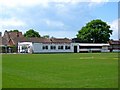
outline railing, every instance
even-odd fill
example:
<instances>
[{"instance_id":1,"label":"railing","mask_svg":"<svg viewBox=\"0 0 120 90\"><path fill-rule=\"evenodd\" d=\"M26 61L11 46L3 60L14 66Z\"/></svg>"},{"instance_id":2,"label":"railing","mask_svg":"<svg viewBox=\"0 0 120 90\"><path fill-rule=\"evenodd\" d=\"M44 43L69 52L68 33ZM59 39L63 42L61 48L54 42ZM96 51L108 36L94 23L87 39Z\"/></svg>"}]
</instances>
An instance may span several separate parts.
<instances>
[{"instance_id":1,"label":"railing","mask_svg":"<svg viewBox=\"0 0 120 90\"><path fill-rule=\"evenodd\" d=\"M93 48L95 49L90 48L92 49L79 49L79 51L101 51L103 49Z\"/></svg>"}]
</instances>

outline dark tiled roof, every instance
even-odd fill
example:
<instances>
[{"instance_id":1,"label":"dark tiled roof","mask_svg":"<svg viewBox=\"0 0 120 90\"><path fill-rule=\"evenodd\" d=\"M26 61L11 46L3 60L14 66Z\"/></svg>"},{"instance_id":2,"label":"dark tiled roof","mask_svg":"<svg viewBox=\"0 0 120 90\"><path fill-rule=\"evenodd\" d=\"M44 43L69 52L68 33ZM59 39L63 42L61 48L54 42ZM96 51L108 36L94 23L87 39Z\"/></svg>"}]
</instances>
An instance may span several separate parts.
<instances>
[{"instance_id":1,"label":"dark tiled roof","mask_svg":"<svg viewBox=\"0 0 120 90\"><path fill-rule=\"evenodd\" d=\"M120 45L120 40L111 40L108 42L112 45Z\"/></svg>"},{"instance_id":2,"label":"dark tiled roof","mask_svg":"<svg viewBox=\"0 0 120 90\"><path fill-rule=\"evenodd\" d=\"M7 45L8 43L6 39L2 37L0 37L0 46L3 45Z\"/></svg>"},{"instance_id":3,"label":"dark tiled roof","mask_svg":"<svg viewBox=\"0 0 120 90\"><path fill-rule=\"evenodd\" d=\"M16 37L23 37L22 32L9 32L10 38L12 38L12 39Z\"/></svg>"},{"instance_id":4,"label":"dark tiled roof","mask_svg":"<svg viewBox=\"0 0 120 90\"><path fill-rule=\"evenodd\" d=\"M65 38L51 38L51 42L54 43L71 43L72 41L72 40Z\"/></svg>"},{"instance_id":5,"label":"dark tiled roof","mask_svg":"<svg viewBox=\"0 0 120 90\"><path fill-rule=\"evenodd\" d=\"M14 40L12 39L19 37L24 37L22 34L22 32L17 32L5 31L3 37L1 37L1 45L16 45L17 43L18 42L14 43Z\"/></svg>"},{"instance_id":6,"label":"dark tiled roof","mask_svg":"<svg viewBox=\"0 0 120 90\"><path fill-rule=\"evenodd\" d=\"M0 47L2 44L2 37L0 37Z\"/></svg>"},{"instance_id":7,"label":"dark tiled roof","mask_svg":"<svg viewBox=\"0 0 120 90\"><path fill-rule=\"evenodd\" d=\"M77 38L73 38L72 41L74 43L82 43L80 39Z\"/></svg>"},{"instance_id":8,"label":"dark tiled roof","mask_svg":"<svg viewBox=\"0 0 120 90\"><path fill-rule=\"evenodd\" d=\"M69 39L64 38L66 39L59 39L53 38L55 39L51 38L53 39L45 38L41 38L43 37L39 38L35 37L31 38L23 37L16 37L18 38L14 38L13 40L16 45L18 41L19 42L27 42L40 43L71 43L71 40Z\"/></svg>"},{"instance_id":9,"label":"dark tiled roof","mask_svg":"<svg viewBox=\"0 0 120 90\"><path fill-rule=\"evenodd\" d=\"M6 38L7 40L12 39L18 37L24 37L22 34L22 32L17 32L5 31L3 38Z\"/></svg>"},{"instance_id":10,"label":"dark tiled roof","mask_svg":"<svg viewBox=\"0 0 120 90\"><path fill-rule=\"evenodd\" d=\"M13 39L14 43L17 44L17 42L31 42L36 43L34 42L41 43L51 43L50 39L44 38L39 38L35 37L33 38L21 37L17 37Z\"/></svg>"},{"instance_id":11,"label":"dark tiled roof","mask_svg":"<svg viewBox=\"0 0 120 90\"><path fill-rule=\"evenodd\" d=\"M1 45L17 45L18 42L27 42L40 43L71 43L72 41L72 40L65 38L54 38L48 39L50 38L45 38L39 37L41 38L33 37L32 38L24 37L22 34L22 32L11 32L5 31L4 35L5 36L1 37L1 42L2 40Z\"/></svg>"}]
</instances>

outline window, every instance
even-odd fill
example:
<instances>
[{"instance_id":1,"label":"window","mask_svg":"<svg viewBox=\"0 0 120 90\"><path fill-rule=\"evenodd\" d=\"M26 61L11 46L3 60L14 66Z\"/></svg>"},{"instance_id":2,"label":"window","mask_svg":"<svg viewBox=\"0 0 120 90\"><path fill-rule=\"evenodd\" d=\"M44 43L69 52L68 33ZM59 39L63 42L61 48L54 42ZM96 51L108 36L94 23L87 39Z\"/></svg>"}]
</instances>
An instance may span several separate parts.
<instances>
[{"instance_id":1,"label":"window","mask_svg":"<svg viewBox=\"0 0 120 90\"><path fill-rule=\"evenodd\" d=\"M66 51L67 50L70 49L70 46L65 46Z\"/></svg>"},{"instance_id":2,"label":"window","mask_svg":"<svg viewBox=\"0 0 120 90\"><path fill-rule=\"evenodd\" d=\"M63 49L63 46L58 46L58 49Z\"/></svg>"},{"instance_id":3,"label":"window","mask_svg":"<svg viewBox=\"0 0 120 90\"><path fill-rule=\"evenodd\" d=\"M51 46L51 49L54 50L56 49L56 46Z\"/></svg>"},{"instance_id":4,"label":"window","mask_svg":"<svg viewBox=\"0 0 120 90\"><path fill-rule=\"evenodd\" d=\"M42 47L44 51L45 48L47 51L48 47L49 46L44 46Z\"/></svg>"}]
</instances>

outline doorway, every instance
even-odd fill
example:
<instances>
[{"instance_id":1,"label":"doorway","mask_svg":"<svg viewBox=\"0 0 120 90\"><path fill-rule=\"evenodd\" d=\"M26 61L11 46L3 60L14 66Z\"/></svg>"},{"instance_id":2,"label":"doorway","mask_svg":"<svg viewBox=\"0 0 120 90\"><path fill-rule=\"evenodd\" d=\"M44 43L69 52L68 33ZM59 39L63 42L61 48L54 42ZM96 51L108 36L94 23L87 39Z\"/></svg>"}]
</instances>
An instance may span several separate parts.
<instances>
[{"instance_id":1,"label":"doorway","mask_svg":"<svg viewBox=\"0 0 120 90\"><path fill-rule=\"evenodd\" d=\"M77 46L74 46L74 53L77 53Z\"/></svg>"}]
</instances>

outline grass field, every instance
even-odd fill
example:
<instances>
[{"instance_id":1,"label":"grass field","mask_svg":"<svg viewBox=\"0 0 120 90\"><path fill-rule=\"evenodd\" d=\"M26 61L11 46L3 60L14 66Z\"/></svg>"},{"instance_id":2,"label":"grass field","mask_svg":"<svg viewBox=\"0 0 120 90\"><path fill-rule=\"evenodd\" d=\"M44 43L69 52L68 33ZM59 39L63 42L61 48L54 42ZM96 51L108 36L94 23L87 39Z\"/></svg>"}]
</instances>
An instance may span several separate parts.
<instances>
[{"instance_id":1,"label":"grass field","mask_svg":"<svg viewBox=\"0 0 120 90\"><path fill-rule=\"evenodd\" d=\"M0 89L2 89L2 55L0 53Z\"/></svg>"},{"instance_id":2,"label":"grass field","mask_svg":"<svg viewBox=\"0 0 120 90\"><path fill-rule=\"evenodd\" d=\"M3 74L2 80L3 78L2 85L3 83L3 88L117 88L118 86L118 53L81 53L73 54L75 53L70 53L68 54L4 54L3 57L2 61L3 69Z\"/></svg>"}]
</instances>

